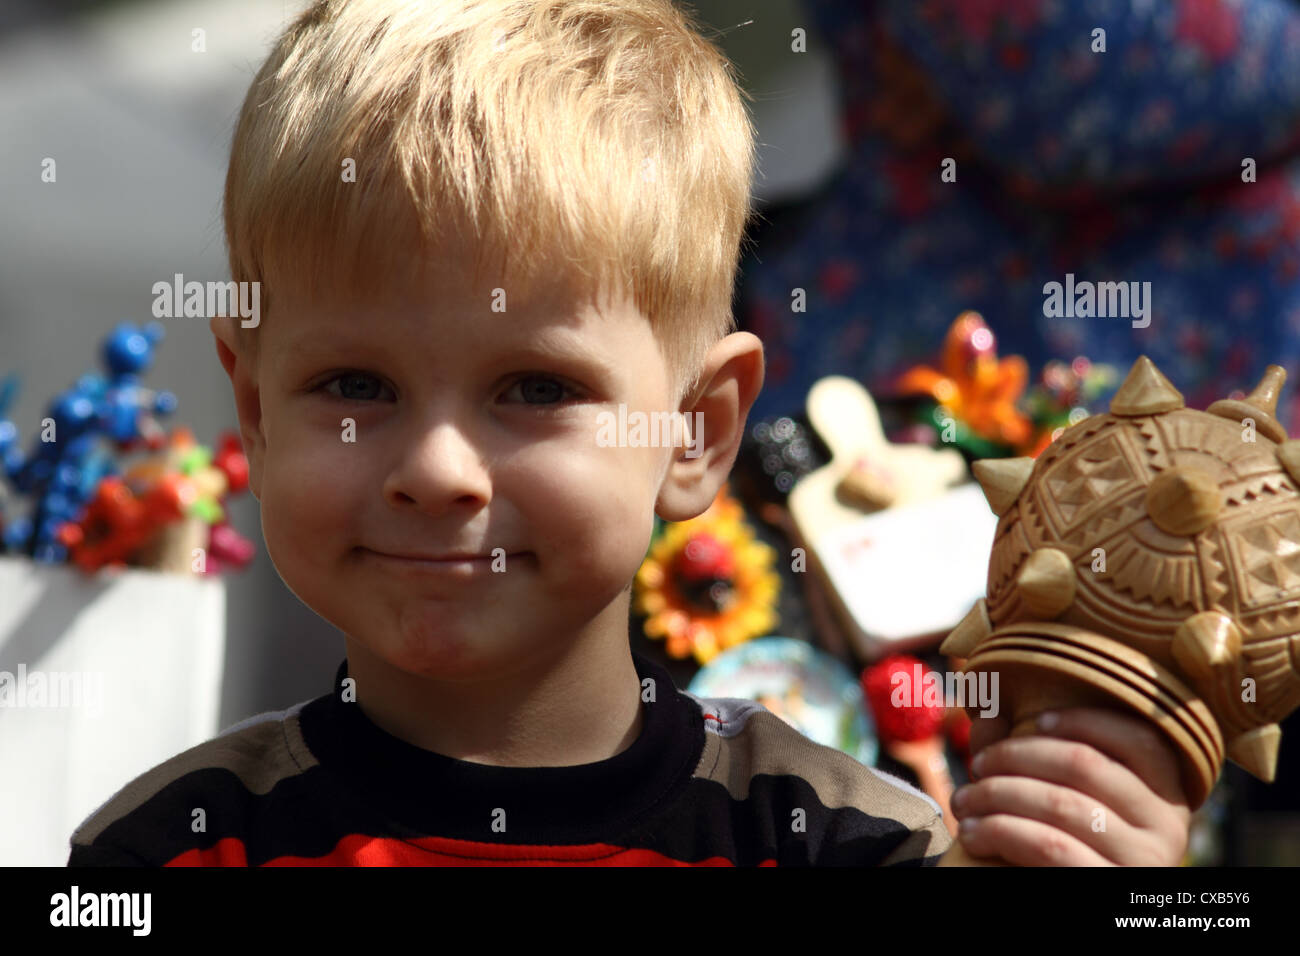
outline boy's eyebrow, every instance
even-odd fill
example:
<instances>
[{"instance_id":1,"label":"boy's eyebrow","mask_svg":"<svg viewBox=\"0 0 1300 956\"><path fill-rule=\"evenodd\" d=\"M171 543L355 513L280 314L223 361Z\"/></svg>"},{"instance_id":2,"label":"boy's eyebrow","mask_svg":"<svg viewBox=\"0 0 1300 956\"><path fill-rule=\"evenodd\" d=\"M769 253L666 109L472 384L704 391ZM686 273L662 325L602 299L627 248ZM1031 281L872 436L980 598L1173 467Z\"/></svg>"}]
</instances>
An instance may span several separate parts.
<instances>
[{"instance_id":1,"label":"boy's eyebrow","mask_svg":"<svg viewBox=\"0 0 1300 956\"><path fill-rule=\"evenodd\" d=\"M590 339L579 334L550 329L541 334L533 336L514 346L504 346L502 354L504 358L527 357L536 356L540 358L579 362L602 368L612 365L610 358L603 350L593 347Z\"/></svg>"},{"instance_id":2,"label":"boy's eyebrow","mask_svg":"<svg viewBox=\"0 0 1300 956\"><path fill-rule=\"evenodd\" d=\"M536 333L514 344L504 343L496 358L500 362L527 359L555 360L590 366L594 370L603 370L614 364L604 350L593 346L590 338L579 333L552 328ZM286 360L304 359L309 361L316 355L324 357L369 350L376 347L376 340L360 336L328 337L316 331L297 334L286 341L283 353Z\"/></svg>"}]
</instances>

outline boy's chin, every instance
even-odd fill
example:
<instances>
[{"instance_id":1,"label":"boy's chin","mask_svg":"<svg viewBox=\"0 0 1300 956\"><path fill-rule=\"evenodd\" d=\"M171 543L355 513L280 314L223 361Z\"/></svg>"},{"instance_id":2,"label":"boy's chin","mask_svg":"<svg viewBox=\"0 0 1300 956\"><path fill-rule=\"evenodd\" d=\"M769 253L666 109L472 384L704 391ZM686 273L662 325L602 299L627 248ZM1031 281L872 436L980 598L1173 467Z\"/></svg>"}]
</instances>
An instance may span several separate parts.
<instances>
[{"instance_id":1,"label":"boy's chin","mask_svg":"<svg viewBox=\"0 0 1300 956\"><path fill-rule=\"evenodd\" d=\"M357 640L349 643L349 654L360 652L378 658L389 667L412 677L428 680L467 682L488 679L509 673L518 667L520 655L507 647L461 635L423 632L416 634Z\"/></svg>"}]
</instances>

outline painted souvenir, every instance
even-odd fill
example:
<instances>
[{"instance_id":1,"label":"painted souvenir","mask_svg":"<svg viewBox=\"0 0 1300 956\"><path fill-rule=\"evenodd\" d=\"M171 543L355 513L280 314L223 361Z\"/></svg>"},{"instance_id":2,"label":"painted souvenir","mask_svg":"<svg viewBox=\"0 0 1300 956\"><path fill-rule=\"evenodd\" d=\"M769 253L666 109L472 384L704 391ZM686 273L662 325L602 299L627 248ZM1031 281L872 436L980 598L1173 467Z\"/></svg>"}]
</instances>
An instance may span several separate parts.
<instances>
[{"instance_id":1,"label":"painted souvenir","mask_svg":"<svg viewBox=\"0 0 1300 956\"><path fill-rule=\"evenodd\" d=\"M852 379L836 376L820 380L808 394L807 416L833 455L828 464L801 479L790 493L788 505L801 547L807 550L806 570L818 577L842 632L860 657L867 661L907 647L937 643L983 591L987 554L995 526L978 488L968 481L965 461L957 450L888 443L873 400L865 388Z\"/></svg>"},{"instance_id":2,"label":"painted souvenir","mask_svg":"<svg viewBox=\"0 0 1300 956\"><path fill-rule=\"evenodd\" d=\"M1113 706L1145 715L1162 731L1180 756L1185 790L1194 809L1206 799L1227 758L1266 782L1274 779L1282 719L1300 704L1300 443L1291 440L1273 415L1285 372L1272 365L1249 397L1217 401L1204 412L1185 408L1183 397L1146 356L1137 360L1104 414L1091 416L1066 429L1039 457L976 462L975 473L999 522L988 566L987 591L943 644L944 653L966 658L966 671L1000 671L1003 713L1012 719L1013 734L1033 733L1033 718L1043 710L1074 706Z\"/></svg>"},{"instance_id":3,"label":"painted souvenir","mask_svg":"<svg viewBox=\"0 0 1300 956\"><path fill-rule=\"evenodd\" d=\"M841 750L870 766L878 756L874 729L859 685L845 665L804 641L783 637L762 637L723 653L697 673L686 689L699 697L739 698L757 701L810 739Z\"/></svg>"}]
</instances>

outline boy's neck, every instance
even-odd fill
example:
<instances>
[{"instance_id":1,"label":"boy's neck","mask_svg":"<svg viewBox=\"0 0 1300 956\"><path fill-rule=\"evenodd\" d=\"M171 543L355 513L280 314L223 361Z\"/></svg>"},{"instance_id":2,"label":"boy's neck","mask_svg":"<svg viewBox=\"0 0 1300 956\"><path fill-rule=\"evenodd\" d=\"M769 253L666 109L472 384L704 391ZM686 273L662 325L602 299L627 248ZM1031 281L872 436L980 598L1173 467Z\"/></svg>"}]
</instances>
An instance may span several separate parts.
<instances>
[{"instance_id":1,"label":"boy's neck","mask_svg":"<svg viewBox=\"0 0 1300 956\"><path fill-rule=\"evenodd\" d=\"M510 674L478 682L430 681L393 667L350 637L346 638L349 676L356 679L357 700L367 718L386 732L413 745L453 758L486 765L515 767L570 766L606 760L629 748L641 733L640 679L632 659L627 636L628 607L616 601L577 638L561 646L559 654L537 657ZM617 631L604 633L612 623Z\"/></svg>"}]
</instances>

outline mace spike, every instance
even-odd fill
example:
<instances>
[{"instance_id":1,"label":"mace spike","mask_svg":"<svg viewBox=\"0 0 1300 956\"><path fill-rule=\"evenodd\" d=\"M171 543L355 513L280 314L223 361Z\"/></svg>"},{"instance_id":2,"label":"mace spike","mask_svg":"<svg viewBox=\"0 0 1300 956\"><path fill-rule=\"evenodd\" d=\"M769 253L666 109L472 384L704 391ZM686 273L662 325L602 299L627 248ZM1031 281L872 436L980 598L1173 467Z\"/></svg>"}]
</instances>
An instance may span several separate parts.
<instances>
[{"instance_id":1,"label":"mace spike","mask_svg":"<svg viewBox=\"0 0 1300 956\"><path fill-rule=\"evenodd\" d=\"M1227 752L1228 757L1252 775L1265 782L1271 782L1275 779L1277 759L1281 736L1281 730L1277 723L1273 723L1245 732L1230 742Z\"/></svg>"},{"instance_id":2,"label":"mace spike","mask_svg":"<svg viewBox=\"0 0 1300 956\"><path fill-rule=\"evenodd\" d=\"M1184 397L1159 370L1151 359L1144 355L1137 359L1111 401L1109 408L1111 414L1128 417L1152 415L1184 408Z\"/></svg>"},{"instance_id":3,"label":"mace spike","mask_svg":"<svg viewBox=\"0 0 1300 956\"><path fill-rule=\"evenodd\" d=\"M1280 365L1269 365L1258 385L1245 399L1223 399L1215 402L1208 407L1207 412L1221 417L1240 422L1253 421L1257 432L1280 444L1287 441L1287 433L1274 416L1279 392L1286 379L1286 372Z\"/></svg>"},{"instance_id":4,"label":"mace spike","mask_svg":"<svg viewBox=\"0 0 1300 956\"><path fill-rule=\"evenodd\" d=\"M1253 405L1270 416L1275 416L1279 393L1286 380L1286 374L1285 369L1277 365L1269 365L1259 383L1251 393L1243 400L1247 403Z\"/></svg>"},{"instance_id":5,"label":"mace spike","mask_svg":"<svg viewBox=\"0 0 1300 956\"><path fill-rule=\"evenodd\" d=\"M972 466L972 472L979 483L994 514L1000 517L1011 507L1030 477L1035 459L1031 457L987 459L975 461Z\"/></svg>"}]
</instances>

